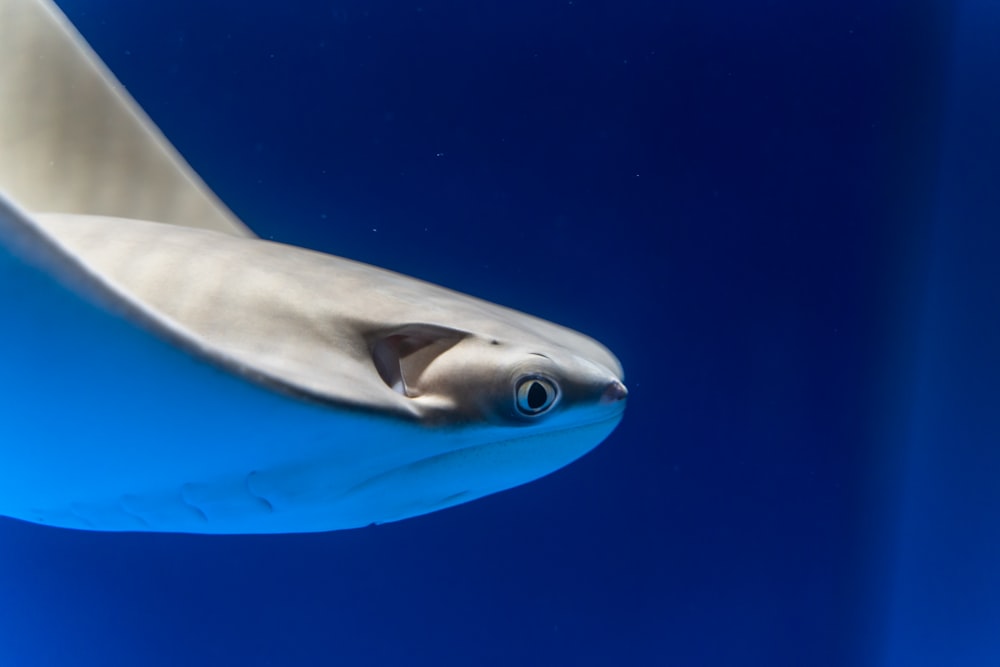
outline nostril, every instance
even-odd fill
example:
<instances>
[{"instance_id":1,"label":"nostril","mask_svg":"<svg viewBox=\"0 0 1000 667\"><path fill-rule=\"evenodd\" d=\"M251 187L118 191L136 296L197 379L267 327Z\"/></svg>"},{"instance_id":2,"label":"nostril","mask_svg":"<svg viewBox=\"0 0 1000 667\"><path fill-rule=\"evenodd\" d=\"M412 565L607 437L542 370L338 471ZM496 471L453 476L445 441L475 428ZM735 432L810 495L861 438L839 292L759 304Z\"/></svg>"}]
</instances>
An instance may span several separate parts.
<instances>
[{"instance_id":1,"label":"nostril","mask_svg":"<svg viewBox=\"0 0 1000 667\"><path fill-rule=\"evenodd\" d=\"M613 380L606 388L601 398L601 403L612 403L620 401L626 398L628 394L627 389L623 383L617 380Z\"/></svg>"}]
</instances>

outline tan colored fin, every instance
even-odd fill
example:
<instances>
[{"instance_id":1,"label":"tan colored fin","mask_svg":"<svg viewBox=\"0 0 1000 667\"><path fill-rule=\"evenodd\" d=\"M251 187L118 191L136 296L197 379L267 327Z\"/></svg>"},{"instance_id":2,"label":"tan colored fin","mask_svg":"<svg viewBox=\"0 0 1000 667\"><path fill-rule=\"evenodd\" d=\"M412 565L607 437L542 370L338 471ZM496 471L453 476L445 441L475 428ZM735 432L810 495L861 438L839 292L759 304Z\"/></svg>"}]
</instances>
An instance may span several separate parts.
<instances>
[{"instance_id":1,"label":"tan colored fin","mask_svg":"<svg viewBox=\"0 0 1000 667\"><path fill-rule=\"evenodd\" d=\"M125 90L51 0L0 0L0 189L27 211L115 216L210 229L240 236L253 236L252 232L215 196Z\"/></svg>"}]
</instances>

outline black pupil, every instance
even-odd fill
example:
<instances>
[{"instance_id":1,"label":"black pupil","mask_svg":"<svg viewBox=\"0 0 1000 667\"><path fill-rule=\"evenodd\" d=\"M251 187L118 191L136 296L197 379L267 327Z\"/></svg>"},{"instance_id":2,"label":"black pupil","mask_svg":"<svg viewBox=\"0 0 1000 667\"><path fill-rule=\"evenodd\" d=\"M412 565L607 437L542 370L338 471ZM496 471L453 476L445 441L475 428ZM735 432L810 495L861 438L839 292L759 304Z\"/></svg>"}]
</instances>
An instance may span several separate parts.
<instances>
[{"instance_id":1,"label":"black pupil","mask_svg":"<svg viewBox=\"0 0 1000 667\"><path fill-rule=\"evenodd\" d=\"M527 399L528 407L532 410L537 410L542 408L546 404L548 396L548 392L542 384L538 382L532 382L527 394Z\"/></svg>"}]
</instances>

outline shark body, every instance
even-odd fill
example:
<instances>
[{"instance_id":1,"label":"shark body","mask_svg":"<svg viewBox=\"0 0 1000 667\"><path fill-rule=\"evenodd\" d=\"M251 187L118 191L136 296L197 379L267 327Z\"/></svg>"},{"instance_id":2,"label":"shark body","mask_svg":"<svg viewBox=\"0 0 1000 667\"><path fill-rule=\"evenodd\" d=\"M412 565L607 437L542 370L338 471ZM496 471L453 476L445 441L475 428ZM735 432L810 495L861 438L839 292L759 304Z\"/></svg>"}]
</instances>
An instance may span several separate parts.
<instances>
[{"instance_id":1,"label":"shark body","mask_svg":"<svg viewBox=\"0 0 1000 667\"><path fill-rule=\"evenodd\" d=\"M204 533L274 533L331 530L398 520L455 505L541 477L586 453L605 438L622 418L626 395L620 363L608 350L587 336L538 318L369 265L256 238L210 191L125 92L54 5L44 0L0 0L0 249L0 514L51 525L96 530L144 530Z\"/></svg>"}]
</instances>

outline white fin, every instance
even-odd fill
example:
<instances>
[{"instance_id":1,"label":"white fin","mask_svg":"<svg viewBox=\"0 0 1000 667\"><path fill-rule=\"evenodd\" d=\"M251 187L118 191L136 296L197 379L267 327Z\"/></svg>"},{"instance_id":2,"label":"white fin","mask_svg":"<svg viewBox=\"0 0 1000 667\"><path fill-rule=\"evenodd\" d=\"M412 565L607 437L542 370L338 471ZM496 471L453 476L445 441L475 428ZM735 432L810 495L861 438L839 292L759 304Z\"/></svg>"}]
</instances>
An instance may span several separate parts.
<instances>
[{"instance_id":1,"label":"white fin","mask_svg":"<svg viewBox=\"0 0 1000 667\"><path fill-rule=\"evenodd\" d=\"M0 0L0 189L27 211L115 216L210 229L239 236L253 236L249 229L213 194L104 65L62 13L50 0Z\"/></svg>"}]
</instances>

